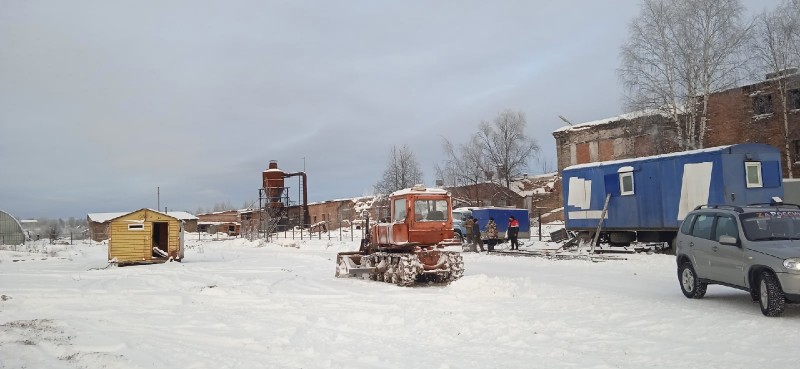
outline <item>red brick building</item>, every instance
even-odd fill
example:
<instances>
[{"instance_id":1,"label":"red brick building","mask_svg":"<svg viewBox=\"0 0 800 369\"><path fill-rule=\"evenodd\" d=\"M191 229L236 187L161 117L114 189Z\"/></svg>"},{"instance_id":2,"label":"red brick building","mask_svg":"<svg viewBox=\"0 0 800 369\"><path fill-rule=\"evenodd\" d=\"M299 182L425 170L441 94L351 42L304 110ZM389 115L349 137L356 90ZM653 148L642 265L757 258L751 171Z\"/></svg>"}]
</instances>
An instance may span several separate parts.
<instances>
[{"instance_id":1,"label":"red brick building","mask_svg":"<svg viewBox=\"0 0 800 369\"><path fill-rule=\"evenodd\" d=\"M568 166L585 163L640 157L680 151L677 141L676 128L670 119L657 111L639 111L611 118L562 127L553 132L556 142L557 167L559 172Z\"/></svg>"},{"instance_id":2,"label":"red brick building","mask_svg":"<svg viewBox=\"0 0 800 369\"><path fill-rule=\"evenodd\" d=\"M800 74L795 70L789 70L780 76L770 75L763 81L710 94L708 104L708 118L702 146L709 147L742 143L765 143L776 147L784 151L784 159L781 163L785 177L792 171L793 177L800 176L800 99ZM553 132L556 142L558 172L567 166L584 163L640 157L682 151L678 144L675 127L671 120L658 112L644 112L631 113L612 118L563 127ZM783 125L784 111L779 94L779 81L786 81L788 105L785 111L789 121L789 149L793 158L791 166L787 165Z\"/></svg>"},{"instance_id":3,"label":"red brick building","mask_svg":"<svg viewBox=\"0 0 800 369\"><path fill-rule=\"evenodd\" d=\"M762 143L774 146L782 150L784 159L781 163L785 177L789 177L789 170L791 170L794 178L800 176L800 108L800 76L795 70L780 78L786 83L788 102L785 112L779 94L779 80L770 74L766 80L757 83L731 89L709 95L709 110L707 127L704 137L704 147L711 147L739 143ZM793 155L791 168L787 165L786 156L787 151L784 136L784 111L789 120L789 151Z\"/></svg>"}]
</instances>

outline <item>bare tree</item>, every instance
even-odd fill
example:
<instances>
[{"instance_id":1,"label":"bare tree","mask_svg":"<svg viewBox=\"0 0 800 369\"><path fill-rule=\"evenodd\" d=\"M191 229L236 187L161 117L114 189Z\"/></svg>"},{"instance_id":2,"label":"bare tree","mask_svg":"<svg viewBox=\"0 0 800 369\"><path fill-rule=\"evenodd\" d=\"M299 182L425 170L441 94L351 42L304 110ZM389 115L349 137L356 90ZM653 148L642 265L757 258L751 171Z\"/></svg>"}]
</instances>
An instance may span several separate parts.
<instances>
[{"instance_id":1,"label":"bare tree","mask_svg":"<svg viewBox=\"0 0 800 369\"><path fill-rule=\"evenodd\" d=\"M488 179L490 169L486 162L483 153L483 149L477 135L474 135L468 143L456 146L448 140L444 139L443 143L446 159L443 164L434 166L437 178L442 179L446 187L460 187L478 184ZM468 187L463 191L459 191L453 195L458 196L460 201L469 204L476 204L479 196L477 188L472 187Z\"/></svg>"},{"instance_id":2,"label":"bare tree","mask_svg":"<svg viewBox=\"0 0 800 369\"><path fill-rule=\"evenodd\" d=\"M413 153L407 145L403 145L399 150L396 145L391 148L389 160L383 174L382 178L375 186L376 193L381 194L388 194L401 189L411 187L416 184L422 183L423 179L423 174Z\"/></svg>"},{"instance_id":3,"label":"bare tree","mask_svg":"<svg viewBox=\"0 0 800 369\"><path fill-rule=\"evenodd\" d=\"M798 56L797 52L799 19L797 3L793 3L789 0L779 6L771 12L764 12L757 17L755 32L750 48L760 70L765 70L776 76L777 92L782 113L783 128L782 133L785 147L787 168L791 168L794 161L791 148L789 117L789 98L787 88L787 79L781 74L789 68L798 65ZM793 177L792 171L788 170L789 178Z\"/></svg>"},{"instance_id":4,"label":"bare tree","mask_svg":"<svg viewBox=\"0 0 800 369\"><path fill-rule=\"evenodd\" d=\"M510 187L510 182L513 177L521 175L525 168L527 168L528 160L533 159L537 156L540 150L536 140L526 135L524 131L527 125L524 113L506 110L499 114L491 123L484 121L480 123L478 132L475 137L481 148L481 152L484 157L483 162L495 166L499 180L504 180L506 188ZM492 168L484 168L488 172Z\"/></svg>"},{"instance_id":5,"label":"bare tree","mask_svg":"<svg viewBox=\"0 0 800 369\"><path fill-rule=\"evenodd\" d=\"M55 242L58 238L61 232L61 226L60 228L58 221L54 221L48 225L46 231L46 235L48 236L50 244L54 244Z\"/></svg>"},{"instance_id":6,"label":"bare tree","mask_svg":"<svg viewBox=\"0 0 800 369\"><path fill-rule=\"evenodd\" d=\"M455 145L445 138L442 145L447 158L443 166L435 165L437 177L444 180L446 186L459 186L478 183L484 180L487 168L482 153L482 146L475 135L467 144Z\"/></svg>"},{"instance_id":7,"label":"bare tree","mask_svg":"<svg viewBox=\"0 0 800 369\"><path fill-rule=\"evenodd\" d=\"M215 203L211 211L214 212L218 212L231 210L235 210L235 209L230 202L231 201L227 201L223 202Z\"/></svg>"},{"instance_id":8,"label":"bare tree","mask_svg":"<svg viewBox=\"0 0 800 369\"><path fill-rule=\"evenodd\" d=\"M643 0L639 16L629 25L630 37L621 50L622 64L618 71L621 81L627 89L627 108L633 110L653 109L671 118L676 124L678 139L682 148L702 148L708 109L708 98L711 93L727 88L737 83L737 72L743 64L741 53L751 26L741 20L743 8L739 0Z\"/></svg>"}]
</instances>

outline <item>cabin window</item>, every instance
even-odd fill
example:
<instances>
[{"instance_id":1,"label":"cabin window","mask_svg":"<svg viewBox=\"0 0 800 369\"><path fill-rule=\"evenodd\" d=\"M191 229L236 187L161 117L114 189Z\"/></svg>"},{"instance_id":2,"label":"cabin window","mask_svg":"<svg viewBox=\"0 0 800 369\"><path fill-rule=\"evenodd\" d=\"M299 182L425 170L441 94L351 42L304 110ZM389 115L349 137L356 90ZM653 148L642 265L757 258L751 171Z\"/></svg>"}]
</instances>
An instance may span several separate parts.
<instances>
[{"instance_id":1,"label":"cabin window","mask_svg":"<svg viewBox=\"0 0 800 369\"><path fill-rule=\"evenodd\" d=\"M415 221L446 221L448 213L447 200L416 200L414 203Z\"/></svg>"},{"instance_id":2,"label":"cabin window","mask_svg":"<svg viewBox=\"0 0 800 369\"><path fill-rule=\"evenodd\" d=\"M140 231L144 229L144 225L142 224L129 224L128 226L128 230L135 230Z\"/></svg>"},{"instance_id":3,"label":"cabin window","mask_svg":"<svg viewBox=\"0 0 800 369\"><path fill-rule=\"evenodd\" d=\"M406 215L406 199L395 199L393 206L393 220L396 222L404 222Z\"/></svg>"},{"instance_id":4,"label":"cabin window","mask_svg":"<svg viewBox=\"0 0 800 369\"><path fill-rule=\"evenodd\" d=\"M634 195L634 180L632 171L625 172L619 173L620 193L622 195Z\"/></svg>"},{"instance_id":5,"label":"cabin window","mask_svg":"<svg viewBox=\"0 0 800 369\"><path fill-rule=\"evenodd\" d=\"M745 162L746 180L746 188L759 188L763 187L761 168L761 162Z\"/></svg>"}]
</instances>

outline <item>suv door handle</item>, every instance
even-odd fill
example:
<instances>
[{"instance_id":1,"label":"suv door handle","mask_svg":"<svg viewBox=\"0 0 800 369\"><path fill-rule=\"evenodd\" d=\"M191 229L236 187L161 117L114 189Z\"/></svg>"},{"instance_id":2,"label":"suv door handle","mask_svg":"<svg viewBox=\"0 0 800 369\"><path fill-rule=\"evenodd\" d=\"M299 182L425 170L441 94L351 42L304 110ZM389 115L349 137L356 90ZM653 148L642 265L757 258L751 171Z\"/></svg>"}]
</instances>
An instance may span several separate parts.
<instances>
[{"instance_id":1,"label":"suv door handle","mask_svg":"<svg viewBox=\"0 0 800 369\"><path fill-rule=\"evenodd\" d=\"M692 247L694 246L694 243L693 242L689 242L689 246Z\"/></svg>"}]
</instances>

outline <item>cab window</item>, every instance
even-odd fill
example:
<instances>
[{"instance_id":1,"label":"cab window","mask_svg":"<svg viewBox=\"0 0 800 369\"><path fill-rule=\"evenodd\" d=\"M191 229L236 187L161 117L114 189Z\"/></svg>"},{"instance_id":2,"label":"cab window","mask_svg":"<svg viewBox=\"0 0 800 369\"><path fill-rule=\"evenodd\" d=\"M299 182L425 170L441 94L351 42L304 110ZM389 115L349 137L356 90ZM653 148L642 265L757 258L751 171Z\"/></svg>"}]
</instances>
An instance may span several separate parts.
<instances>
[{"instance_id":1,"label":"cab window","mask_svg":"<svg viewBox=\"0 0 800 369\"><path fill-rule=\"evenodd\" d=\"M414 204L415 220L420 221L446 221L448 218L447 200L429 200L421 199L415 201Z\"/></svg>"},{"instance_id":2,"label":"cab window","mask_svg":"<svg viewBox=\"0 0 800 369\"><path fill-rule=\"evenodd\" d=\"M406 215L406 199L395 199L393 206L393 220L396 222L404 222Z\"/></svg>"}]
</instances>

